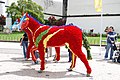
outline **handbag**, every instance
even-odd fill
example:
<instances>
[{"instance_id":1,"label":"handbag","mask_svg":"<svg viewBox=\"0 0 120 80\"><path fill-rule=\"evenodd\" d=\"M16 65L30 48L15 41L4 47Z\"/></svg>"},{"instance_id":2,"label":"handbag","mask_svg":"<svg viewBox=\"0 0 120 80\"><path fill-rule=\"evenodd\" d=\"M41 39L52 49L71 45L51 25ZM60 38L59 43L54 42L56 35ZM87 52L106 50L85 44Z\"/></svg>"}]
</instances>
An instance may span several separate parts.
<instances>
[{"instance_id":1,"label":"handbag","mask_svg":"<svg viewBox=\"0 0 120 80\"><path fill-rule=\"evenodd\" d=\"M111 45L113 45L112 48L114 51L117 50L117 47L115 43L113 44Z\"/></svg>"},{"instance_id":2,"label":"handbag","mask_svg":"<svg viewBox=\"0 0 120 80\"><path fill-rule=\"evenodd\" d=\"M113 43L112 41L109 37L109 41L110 40L112 44L112 48L114 51L117 50L117 47L114 41Z\"/></svg>"}]
</instances>

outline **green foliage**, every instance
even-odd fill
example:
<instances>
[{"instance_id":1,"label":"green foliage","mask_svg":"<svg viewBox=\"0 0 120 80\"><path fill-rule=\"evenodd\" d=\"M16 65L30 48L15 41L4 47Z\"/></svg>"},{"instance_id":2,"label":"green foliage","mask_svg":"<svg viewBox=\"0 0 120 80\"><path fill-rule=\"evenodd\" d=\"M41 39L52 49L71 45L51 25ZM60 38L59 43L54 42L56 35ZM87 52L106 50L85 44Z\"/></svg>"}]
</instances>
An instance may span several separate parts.
<instances>
[{"instance_id":1,"label":"green foliage","mask_svg":"<svg viewBox=\"0 0 120 80\"><path fill-rule=\"evenodd\" d=\"M50 25L51 26L56 25L57 26L61 26L65 24L66 20L63 18L56 19L54 16L51 16L47 19L49 20L44 20L46 25Z\"/></svg>"},{"instance_id":2,"label":"green foliage","mask_svg":"<svg viewBox=\"0 0 120 80\"><path fill-rule=\"evenodd\" d=\"M45 23L43 24L47 25L51 25L50 24L49 20L45 19L44 18Z\"/></svg>"},{"instance_id":3,"label":"green foliage","mask_svg":"<svg viewBox=\"0 0 120 80\"><path fill-rule=\"evenodd\" d=\"M37 14L35 15L36 18L36 15L37 15L37 18L38 20L43 21L43 19L44 17L42 12L43 10L42 7L31 0L19 0L17 1L17 4L14 2L7 8L7 11L6 11L10 16L14 22L17 18L20 18L24 12L25 13L26 11L28 11L32 13L33 12L33 14ZM34 16L33 17L34 17Z\"/></svg>"},{"instance_id":4,"label":"green foliage","mask_svg":"<svg viewBox=\"0 0 120 80\"><path fill-rule=\"evenodd\" d=\"M83 38L82 36L83 40L83 45L86 49L87 53L87 59L89 60L93 59L92 58L90 51L91 47L90 49L90 45L88 41L84 32L82 34Z\"/></svg>"}]
</instances>

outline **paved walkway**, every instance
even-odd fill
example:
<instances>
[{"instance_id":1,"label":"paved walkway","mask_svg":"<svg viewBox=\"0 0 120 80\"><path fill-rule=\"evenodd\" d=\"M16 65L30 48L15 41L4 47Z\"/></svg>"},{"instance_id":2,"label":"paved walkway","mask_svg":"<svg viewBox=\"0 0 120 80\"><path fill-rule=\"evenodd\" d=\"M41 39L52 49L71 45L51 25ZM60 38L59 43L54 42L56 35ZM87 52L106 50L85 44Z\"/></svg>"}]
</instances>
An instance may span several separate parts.
<instances>
[{"instance_id":1,"label":"paved walkway","mask_svg":"<svg viewBox=\"0 0 120 80\"><path fill-rule=\"evenodd\" d=\"M70 65L71 64L67 62L68 60L68 54L67 50L63 47L61 47L61 59L58 63L54 63L52 60L55 52L53 48L52 47L53 56L47 59L46 57L47 62L45 66L46 68L44 72L42 73L37 73L37 70L39 70L40 65L32 65L32 62L30 58L28 61L24 61L22 51L22 49L19 43L5 42L0 42L0 80L119 80L120 78L120 64L118 63L113 63L112 61L108 60L103 60L103 59L104 54L105 50L103 46L100 51L100 48L97 46L91 46L91 51L93 59L94 60L90 60L89 63L92 69L91 77L86 77L86 70L82 62L78 59L77 58L76 66L74 69L74 71L70 72L67 71L67 67L68 69ZM86 55L86 51L83 47L83 51Z\"/></svg>"}]
</instances>

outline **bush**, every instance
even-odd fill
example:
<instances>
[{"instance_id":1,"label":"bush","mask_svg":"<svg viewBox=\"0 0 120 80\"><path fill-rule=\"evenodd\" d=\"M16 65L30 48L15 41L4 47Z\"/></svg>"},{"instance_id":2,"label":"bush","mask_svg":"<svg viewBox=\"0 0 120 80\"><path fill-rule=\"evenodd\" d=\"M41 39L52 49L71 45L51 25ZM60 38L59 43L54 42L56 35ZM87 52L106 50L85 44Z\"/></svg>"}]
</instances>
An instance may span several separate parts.
<instances>
[{"instance_id":1,"label":"bush","mask_svg":"<svg viewBox=\"0 0 120 80\"><path fill-rule=\"evenodd\" d=\"M90 33L84 32L85 35L89 37L100 37L100 33L92 33L92 34L89 32ZM106 34L102 34L102 37L107 37L107 35Z\"/></svg>"}]
</instances>

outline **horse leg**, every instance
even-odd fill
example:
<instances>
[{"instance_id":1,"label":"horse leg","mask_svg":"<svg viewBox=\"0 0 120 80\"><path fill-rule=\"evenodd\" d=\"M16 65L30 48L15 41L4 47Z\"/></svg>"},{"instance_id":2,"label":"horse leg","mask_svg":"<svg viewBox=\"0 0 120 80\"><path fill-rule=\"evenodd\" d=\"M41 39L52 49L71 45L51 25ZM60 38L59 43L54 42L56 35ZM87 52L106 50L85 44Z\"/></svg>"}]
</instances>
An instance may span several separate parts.
<instances>
[{"instance_id":1,"label":"horse leg","mask_svg":"<svg viewBox=\"0 0 120 80\"><path fill-rule=\"evenodd\" d=\"M82 50L80 50L80 54L78 56L80 59L84 64L87 70L87 76L89 76L90 75L92 70L91 71L91 67L90 67L86 57L84 53L83 54Z\"/></svg>"},{"instance_id":2,"label":"horse leg","mask_svg":"<svg viewBox=\"0 0 120 80\"><path fill-rule=\"evenodd\" d=\"M31 43L30 45L29 43L27 50L26 54L27 52L27 59L31 58L30 57L30 50L32 47Z\"/></svg>"},{"instance_id":3,"label":"horse leg","mask_svg":"<svg viewBox=\"0 0 120 80\"><path fill-rule=\"evenodd\" d=\"M55 49L56 53L54 58L53 61L57 60L58 62L60 59L60 47L55 47Z\"/></svg>"},{"instance_id":4,"label":"horse leg","mask_svg":"<svg viewBox=\"0 0 120 80\"><path fill-rule=\"evenodd\" d=\"M76 43L77 48L76 46L75 48L72 46L70 46L70 48L74 54L80 58L80 59L84 64L87 70L87 74L88 76L91 72L91 67L90 67L86 57L84 53L82 52L82 48L81 47L83 46L78 45L78 47Z\"/></svg>"},{"instance_id":5,"label":"horse leg","mask_svg":"<svg viewBox=\"0 0 120 80\"><path fill-rule=\"evenodd\" d=\"M75 67L76 61L77 56L73 53L72 54L72 60L70 68L69 67L68 71L73 71L71 70ZM71 52L72 52L72 51L71 50Z\"/></svg>"},{"instance_id":6,"label":"horse leg","mask_svg":"<svg viewBox=\"0 0 120 80\"><path fill-rule=\"evenodd\" d=\"M39 52L41 62L40 63L40 67L41 65L40 69L41 70L37 72L41 73L42 73L42 72L45 68L45 47L44 49L43 44L40 44L38 48L38 50L40 53Z\"/></svg>"},{"instance_id":7,"label":"horse leg","mask_svg":"<svg viewBox=\"0 0 120 80\"><path fill-rule=\"evenodd\" d=\"M38 49L35 47L34 46L31 50L31 53L32 59L36 65L38 63L37 59L35 55L35 51Z\"/></svg>"}]
</instances>

